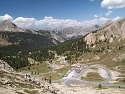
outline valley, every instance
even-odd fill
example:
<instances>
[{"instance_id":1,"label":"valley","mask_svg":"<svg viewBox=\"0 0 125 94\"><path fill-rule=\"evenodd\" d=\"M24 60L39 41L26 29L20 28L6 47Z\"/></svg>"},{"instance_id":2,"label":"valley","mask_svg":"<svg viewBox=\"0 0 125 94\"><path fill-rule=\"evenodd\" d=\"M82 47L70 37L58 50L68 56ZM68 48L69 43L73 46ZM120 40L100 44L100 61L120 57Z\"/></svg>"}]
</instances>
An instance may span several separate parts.
<instances>
[{"instance_id":1,"label":"valley","mask_svg":"<svg viewBox=\"0 0 125 94\"><path fill-rule=\"evenodd\" d=\"M111 90L114 94L118 93L120 94L124 94L125 82L125 40L124 29L125 18L120 20L106 25L86 34L87 35L74 39L65 39L65 42L58 41L58 39L54 39L49 32L41 30L42 31L36 34L32 32L26 31L28 32L14 32L6 31L0 32L0 57L1 61L0 80L1 85L0 88L5 90L0 92L8 92L7 87L12 92L20 94L29 94L27 93L36 94L41 94L44 92L47 94L51 93L53 94L75 94L79 92L82 94L90 90L90 94L98 94L102 93L106 94L106 91L109 91L109 94L111 94ZM77 67L82 65L87 67L77 69L81 69L80 72L87 68L88 72L81 75L80 78L71 77L70 79L60 83L59 80L65 77L66 73L74 67L74 65ZM103 67L104 67L111 72L111 76L108 81L103 83L97 81L106 79L101 75L104 75L104 70L99 73L96 71ZM46 83L41 82L42 77L48 78L47 79L52 82L44 82ZM54 93L45 85L54 87ZM6 70L6 66L10 68L11 67L14 71L12 72L7 69ZM8 83L3 83L9 78L9 87ZM34 81L40 83L39 85L32 83ZM91 66L100 66L98 67L91 68ZM71 83L72 87L68 87ZM96 82L92 85L91 82ZM84 82L88 80L88 83ZM31 89L28 87L34 87ZM64 92L67 90L68 93Z\"/></svg>"}]
</instances>

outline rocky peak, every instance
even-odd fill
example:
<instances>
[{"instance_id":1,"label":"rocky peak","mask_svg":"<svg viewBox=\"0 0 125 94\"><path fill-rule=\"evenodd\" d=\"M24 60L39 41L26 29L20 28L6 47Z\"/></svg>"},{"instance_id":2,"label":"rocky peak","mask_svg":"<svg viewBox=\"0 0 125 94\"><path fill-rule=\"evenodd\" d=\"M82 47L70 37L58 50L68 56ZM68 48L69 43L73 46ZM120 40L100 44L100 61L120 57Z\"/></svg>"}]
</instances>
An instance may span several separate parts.
<instances>
[{"instance_id":1,"label":"rocky peak","mask_svg":"<svg viewBox=\"0 0 125 94\"><path fill-rule=\"evenodd\" d=\"M122 28L121 27L125 21L125 18L123 18L119 20L115 23L120 27L118 28Z\"/></svg>"},{"instance_id":2,"label":"rocky peak","mask_svg":"<svg viewBox=\"0 0 125 94\"><path fill-rule=\"evenodd\" d=\"M3 20L5 21L1 21L0 24L0 31L5 31L18 32L16 31L21 32L25 32L22 30L16 25L9 20Z\"/></svg>"},{"instance_id":3,"label":"rocky peak","mask_svg":"<svg viewBox=\"0 0 125 94\"><path fill-rule=\"evenodd\" d=\"M111 23L100 28L94 32L88 33L90 34L86 35L84 40L87 44L89 46L96 43L96 42L103 41L107 40L109 42L113 42L114 39L122 36L123 34L124 29L125 31L125 21L121 26L121 28L119 28L118 24L114 22Z\"/></svg>"},{"instance_id":4,"label":"rocky peak","mask_svg":"<svg viewBox=\"0 0 125 94\"><path fill-rule=\"evenodd\" d=\"M125 33L125 20L121 26L121 29L124 35Z\"/></svg>"},{"instance_id":5,"label":"rocky peak","mask_svg":"<svg viewBox=\"0 0 125 94\"><path fill-rule=\"evenodd\" d=\"M90 45L95 43L96 41L96 37L94 33L90 33L85 37L84 42L85 40L86 44L90 46Z\"/></svg>"},{"instance_id":6,"label":"rocky peak","mask_svg":"<svg viewBox=\"0 0 125 94\"><path fill-rule=\"evenodd\" d=\"M106 26L107 25L114 23L112 20L108 20L104 25Z\"/></svg>"}]
</instances>

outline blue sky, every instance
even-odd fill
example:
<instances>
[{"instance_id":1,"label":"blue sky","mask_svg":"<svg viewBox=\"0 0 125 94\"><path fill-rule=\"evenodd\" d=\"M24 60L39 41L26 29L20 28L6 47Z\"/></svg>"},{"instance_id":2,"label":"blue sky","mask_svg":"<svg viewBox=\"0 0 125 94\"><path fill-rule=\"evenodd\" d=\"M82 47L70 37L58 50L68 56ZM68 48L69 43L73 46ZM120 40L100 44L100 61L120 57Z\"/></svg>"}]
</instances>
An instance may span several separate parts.
<instances>
[{"instance_id":1,"label":"blue sky","mask_svg":"<svg viewBox=\"0 0 125 94\"><path fill-rule=\"evenodd\" d=\"M30 27L52 26L76 26L86 25L84 26L91 25L89 26L96 24L100 22L104 22L110 19L114 21L123 17L125 17L125 0L0 0L0 20L6 20L10 19L11 20L15 23L21 27Z\"/></svg>"}]
</instances>

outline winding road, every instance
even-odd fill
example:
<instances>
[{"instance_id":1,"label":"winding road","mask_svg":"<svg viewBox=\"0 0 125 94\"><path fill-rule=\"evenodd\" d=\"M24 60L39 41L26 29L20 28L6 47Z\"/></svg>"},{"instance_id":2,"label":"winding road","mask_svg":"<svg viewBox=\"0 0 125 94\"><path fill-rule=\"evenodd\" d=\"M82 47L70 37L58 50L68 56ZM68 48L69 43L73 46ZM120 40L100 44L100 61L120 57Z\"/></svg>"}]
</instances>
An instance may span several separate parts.
<instances>
[{"instance_id":1,"label":"winding road","mask_svg":"<svg viewBox=\"0 0 125 94\"><path fill-rule=\"evenodd\" d=\"M103 86L111 86L124 87L125 89L125 85L121 84L112 84L108 83L112 78L112 74L111 73L108 69L101 66L95 66L91 65L93 66L89 66L85 68L79 73L78 72L77 73L78 69L74 69L71 71L75 70L76 73L73 75L74 76L70 78L66 77L63 78L59 80L53 81L56 82L63 82L63 85L67 87L71 87L71 84L75 84L73 83L80 84L84 84L92 86L98 86L100 84ZM102 69L107 73L107 77L106 80L98 82L93 82L81 80L80 79L87 70L92 69L93 68ZM70 71L67 75L71 73Z\"/></svg>"}]
</instances>

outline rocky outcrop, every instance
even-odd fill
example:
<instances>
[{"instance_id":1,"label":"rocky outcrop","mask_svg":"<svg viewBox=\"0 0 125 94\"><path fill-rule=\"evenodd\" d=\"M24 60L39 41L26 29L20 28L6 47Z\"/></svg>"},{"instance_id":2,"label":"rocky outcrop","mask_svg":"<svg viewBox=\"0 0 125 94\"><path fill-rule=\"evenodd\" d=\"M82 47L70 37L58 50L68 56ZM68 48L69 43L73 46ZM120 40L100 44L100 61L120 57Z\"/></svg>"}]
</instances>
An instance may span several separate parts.
<instances>
[{"instance_id":1,"label":"rocky outcrop","mask_svg":"<svg viewBox=\"0 0 125 94\"><path fill-rule=\"evenodd\" d=\"M125 22L124 22L121 27L121 29L124 35L125 33Z\"/></svg>"},{"instance_id":2,"label":"rocky outcrop","mask_svg":"<svg viewBox=\"0 0 125 94\"><path fill-rule=\"evenodd\" d=\"M125 40L125 20L124 18L122 22L119 22L122 33L122 37L118 40L120 41L123 40ZM123 24L120 24L121 23Z\"/></svg>"},{"instance_id":3,"label":"rocky outcrop","mask_svg":"<svg viewBox=\"0 0 125 94\"><path fill-rule=\"evenodd\" d=\"M84 42L85 40L86 44L90 46L90 45L95 43L97 39L95 34L94 33L90 33L85 37Z\"/></svg>"},{"instance_id":4,"label":"rocky outcrop","mask_svg":"<svg viewBox=\"0 0 125 94\"><path fill-rule=\"evenodd\" d=\"M120 62L124 60L125 60L125 53L121 55L112 59L112 61L116 62Z\"/></svg>"},{"instance_id":5,"label":"rocky outcrop","mask_svg":"<svg viewBox=\"0 0 125 94\"><path fill-rule=\"evenodd\" d=\"M14 72L14 69L6 62L2 60L0 60L0 70L2 70L10 72Z\"/></svg>"},{"instance_id":6,"label":"rocky outcrop","mask_svg":"<svg viewBox=\"0 0 125 94\"><path fill-rule=\"evenodd\" d=\"M3 20L5 21L1 21L0 24L0 31L4 31L17 32L25 32L22 30L16 25L9 20Z\"/></svg>"},{"instance_id":7,"label":"rocky outcrop","mask_svg":"<svg viewBox=\"0 0 125 94\"><path fill-rule=\"evenodd\" d=\"M85 36L84 40L88 46L92 46L91 45L96 43L97 42L103 41L107 41L111 43L112 41L113 43L113 40L117 38L122 36L123 34L124 29L124 25L125 23L121 25L121 28L119 28L119 27L115 22L113 23L112 23L100 28L97 30L93 32L92 32Z\"/></svg>"}]
</instances>

